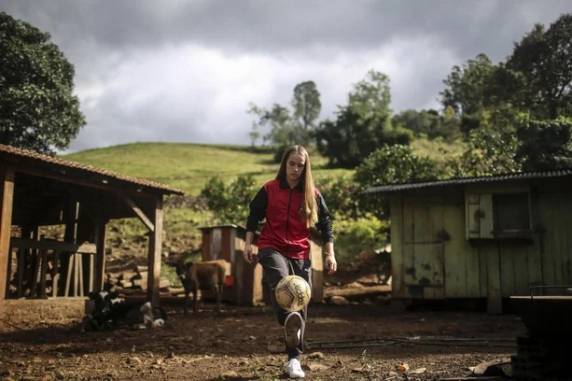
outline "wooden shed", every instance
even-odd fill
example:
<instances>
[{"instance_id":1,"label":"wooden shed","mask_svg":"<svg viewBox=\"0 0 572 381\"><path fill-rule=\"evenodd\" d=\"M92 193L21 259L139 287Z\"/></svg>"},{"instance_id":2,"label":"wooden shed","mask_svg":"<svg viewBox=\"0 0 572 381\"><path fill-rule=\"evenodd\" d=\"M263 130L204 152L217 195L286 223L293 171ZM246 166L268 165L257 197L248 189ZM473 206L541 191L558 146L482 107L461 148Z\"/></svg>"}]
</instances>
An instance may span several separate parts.
<instances>
[{"instance_id":1,"label":"wooden shed","mask_svg":"<svg viewBox=\"0 0 572 381\"><path fill-rule=\"evenodd\" d=\"M244 227L232 224L225 225L202 227L202 260L224 259L229 262L229 275L231 280L225 290L225 300L239 304L245 304L254 305L266 300L262 280L262 267L258 264L248 264L243 258L244 242L246 231ZM311 240L311 246L310 255L312 263L312 302L323 302L323 270L322 251L320 246Z\"/></svg>"},{"instance_id":2,"label":"wooden shed","mask_svg":"<svg viewBox=\"0 0 572 381\"><path fill-rule=\"evenodd\" d=\"M159 301L159 283L163 221L163 199L165 195L183 193L178 190L150 181L123 176L109 171L5 145L0 145L0 305L5 299L28 298L32 299L59 298L87 295L89 291L100 291L104 281L106 224L112 219L136 217L148 228L148 262L149 268L148 297L156 305ZM66 229L63 240L46 239L38 234L40 226L60 225Z\"/></svg>"},{"instance_id":3,"label":"wooden shed","mask_svg":"<svg viewBox=\"0 0 572 381\"><path fill-rule=\"evenodd\" d=\"M529 295L531 285L572 285L572 169L544 172L514 173L498 176L465 178L410 184L389 185L371 188L368 192L390 200L393 288L393 297L404 299L486 298L488 310L493 313L501 312L503 299L515 295Z\"/></svg>"}]
</instances>

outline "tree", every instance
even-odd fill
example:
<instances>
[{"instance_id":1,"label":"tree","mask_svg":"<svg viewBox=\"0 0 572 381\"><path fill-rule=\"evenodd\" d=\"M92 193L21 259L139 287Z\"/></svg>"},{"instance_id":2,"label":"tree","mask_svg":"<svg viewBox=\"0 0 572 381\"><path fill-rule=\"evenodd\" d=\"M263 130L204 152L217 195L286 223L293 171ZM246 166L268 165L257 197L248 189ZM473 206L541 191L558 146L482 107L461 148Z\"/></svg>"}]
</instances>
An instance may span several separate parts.
<instances>
[{"instance_id":1,"label":"tree","mask_svg":"<svg viewBox=\"0 0 572 381\"><path fill-rule=\"evenodd\" d=\"M364 189L368 187L398 183L415 182L438 179L440 172L435 162L428 158L420 157L414 154L412 150L409 146L401 145L385 146L377 150L368 156L361 165L357 167L354 178L357 183Z\"/></svg>"},{"instance_id":2,"label":"tree","mask_svg":"<svg viewBox=\"0 0 572 381\"><path fill-rule=\"evenodd\" d=\"M559 118L555 120L541 121L531 120L524 124L518 131L519 146L515 154L516 159L523 161L523 170L530 171L548 170L572 167L572 118Z\"/></svg>"},{"instance_id":3,"label":"tree","mask_svg":"<svg viewBox=\"0 0 572 381\"><path fill-rule=\"evenodd\" d=\"M367 74L365 79L355 84L352 92L349 93L349 107L363 120L369 120L375 123L386 123L390 122L391 111L390 106L391 98L389 80L389 76L371 69Z\"/></svg>"},{"instance_id":4,"label":"tree","mask_svg":"<svg viewBox=\"0 0 572 381\"><path fill-rule=\"evenodd\" d=\"M306 81L296 85L294 89L294 93L292 102L292 106L294 111L294 117L305 130L311 129L316 127L315 123L320 114L321 108L320 94L314 82L312 81Z\"/></svg>"},{"instance_id":5,"label":"tree","mask_svg":"<svg viewBox=\"0 0 572 381\"><path fill-rule=\"evenodd\" d=\"M519 99L524 100L522 106L532 111L534 118L555 118L559 115L572 115L572 14L564 14L545 31L543 25L537 24L515 47L506 64L507 69L514 72L514 76L520 79L521 89L522 94Z\"/></svg>"},{"instance_id":6,"label":"tree","mask_svg":"<svg viewBox=\"0 0 572 381\"><path fill-rule=\"evenodd\" d=\"M436 163L428 158L420 157L414 154L409 146L398 145L383 147L370 154L356 170L354 176L354 180L362 191L370 187L375 186L397 183L417 182L421 181L434 180L440 177L440 171ZM384 215L387 211L387 201L382 197L369 195L361 193L359 200L360 210L373 213L378 216Z\"/></svg>"},{"instance_id":7,"label":"tree","mask_svg":"<svg viewBox=\"0 0 572 381\"><path fill-rule=\"evenodd\" d=\"M315 132L318 150L329 159L330 165L350 168L360 164L370 153L385 145L398 144L409 144L411 137L411 132L391 126L391 120L389 79L386 75L373 71L368 71L367 78L355 84L348 97L348 104L344 106L339 106L335 121L325 120Z\"/></svg>"},{"instance_id":8,"label":"tree","mask_svg":"<svg viewBox=\"0 0 572 381\"><path fill-rule=\"evenodd\" d=\"M460 66L455 65L451 72L443 82L446 88L440 93L441 97L441 102L444 107L450 106L458 115L478 113L483 107L485 90L487 83L493 71L494 66L487 55L481 53L473 59L468 60L464 65Z\"/></svg>"},{"instance_id":9,"label":"tree","mask_svg":"<svg viewBox=\"0 0 572 381\"><path fill-rule=\"evenodd\" d=\"M85 124L85 119L80 111L78 98L73 95L73 83L74 69L55 44L49 42L50 36L29 24L13 18L4 12L0 12L0 143L35 150L46 153L53 153L54 149L65 149Z\"/></svg>"},{"instance_id":10,"label":"tree","mask_svg":"<svg viewBox=\"0 0 572 381\"><path fill-rule=\"evenodd\" d=\"M483 110L480 122L480 127L470 131L466 140L466 149L459 159L454 159L450 164L454 175L458 177L494 175L517 171L521 171L521 164L515 157L518 142L516 131L523 116L509 107L492 109Z\"/></svg>"},{"instance_id":11,"label":"tree","mask_svg":"<svg viewBox=\"0 0 572 381\"><path fill-rule=\"evenodd\" d=\"M321 110L320 95L313 81L306 81L295 86L293 98L291 103L294 110L290 111L287 107L275 103L270 110L251 104L248 112L256 117L252 125L252 129L249 135L253 146L262 135L264 142L269 142L274 147L275 155L275 160L279 161L284 148L291 145L298 144L309 146L315 124ZM261 132L265 130L269 131L265 135Z\"/></svg>"},{"instance_id":12,"label":"tree","mask_svg":"<svg viewBox=\"0 0 572 381\"><path fill-rule=\"evenodd\" d=\"M450 106L445 109L442 115L435 110L405 110L392 117L392 125L401 127L411 131L418 137L425 136L431 139L442 137L448 141L452 141L460 135L459 123L458 118L455 117L454 112Z\"/></svg>"}]
</instances>

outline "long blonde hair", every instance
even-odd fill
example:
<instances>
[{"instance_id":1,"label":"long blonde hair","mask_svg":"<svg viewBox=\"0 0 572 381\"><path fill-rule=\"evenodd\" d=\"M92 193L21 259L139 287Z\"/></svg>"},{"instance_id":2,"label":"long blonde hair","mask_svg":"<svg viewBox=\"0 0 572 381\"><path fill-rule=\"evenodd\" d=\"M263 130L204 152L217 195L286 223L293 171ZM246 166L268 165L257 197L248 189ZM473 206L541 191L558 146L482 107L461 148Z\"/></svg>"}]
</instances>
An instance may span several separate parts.
<instances>
[{"instance_id":1,"label":"long blonde hair","mask_svg":"<svg viewBox=\"0 0 572 381\"><path fill-rule=\"evenodd\" d=\"M287 148L283 154L279 170L276 178L282 181L286 181L286 169L288 158L293 152L302 155L305 159L305 164L299 186L303 187L304 195L304 200L301 212L302 216L306 221L306 225L308 228L314 225L318 219L318 206L316 200L316 191L312 174L311 167L310 158L306 149L300 145L295 145Z\"/></svg>"}]
</instances>

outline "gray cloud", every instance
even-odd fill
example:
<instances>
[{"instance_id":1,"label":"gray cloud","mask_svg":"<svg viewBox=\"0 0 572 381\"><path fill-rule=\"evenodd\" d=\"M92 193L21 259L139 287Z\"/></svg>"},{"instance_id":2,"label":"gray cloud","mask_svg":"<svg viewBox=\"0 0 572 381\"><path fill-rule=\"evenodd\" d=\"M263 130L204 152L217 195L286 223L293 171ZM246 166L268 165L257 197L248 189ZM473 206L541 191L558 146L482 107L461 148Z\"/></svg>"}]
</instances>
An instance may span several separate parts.
<instances>
[{"instance_id":1,"label":"gray cloud","mask_svg":"<svg viewBox=\"0 0 572 381\"><path fill-rule=\"evenodd\" d=\"M249 102L269 107L272 103L288 104L295 83L310 79L315 80L322 95L323 117L331 117L339 104L345 104L348 90L372 68L386 73L391 77L393 109L438 107L437 98L444 79L453 65L460 64L482 52L499 62L509 55L514 44L536 23L551 24L561 13L572 12L572 2L561 0L437 0L427 1L405 0L374 1L370 0L270 1L177 0L161 2L150 0L105 2L90 0L1 0L0 9L49 33L76 69L76 87L88 124L72 144L72 150L142 140L247 143L251 117L245 113Z\"/></svg>"}]
</instances>

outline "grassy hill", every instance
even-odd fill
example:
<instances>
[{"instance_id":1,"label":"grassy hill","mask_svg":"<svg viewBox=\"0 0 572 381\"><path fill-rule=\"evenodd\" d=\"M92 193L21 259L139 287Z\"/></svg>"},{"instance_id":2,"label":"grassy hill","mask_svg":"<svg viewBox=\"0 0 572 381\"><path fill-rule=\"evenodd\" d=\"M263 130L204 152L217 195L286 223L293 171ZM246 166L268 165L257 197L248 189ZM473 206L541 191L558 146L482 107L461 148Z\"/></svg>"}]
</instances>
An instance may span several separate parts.
<instances>
[{"instance_id":1,"label":"grassy hill","mask_svg":"<svg viewBox=\"0 0 572 381\"><path fill-rule=\"evenodd\" d=\"M187 195L194 196L198 195L208 179L214 176L218 176L228 182L239 175L251 174L262 185L264 181L274 177L279 166L272 161L272 154L268 152L255 152L246 146L208 145L185 143L134 143L129 144L82 151L64 156L63 158L111 170L126 175L148 179L173 186L184 191ZM350 175L353 171L341 169L329 169L325 167L327 160L318 155L311 155L313 168L317 179L324 177Z\"/></svg>"}]
</instances>

